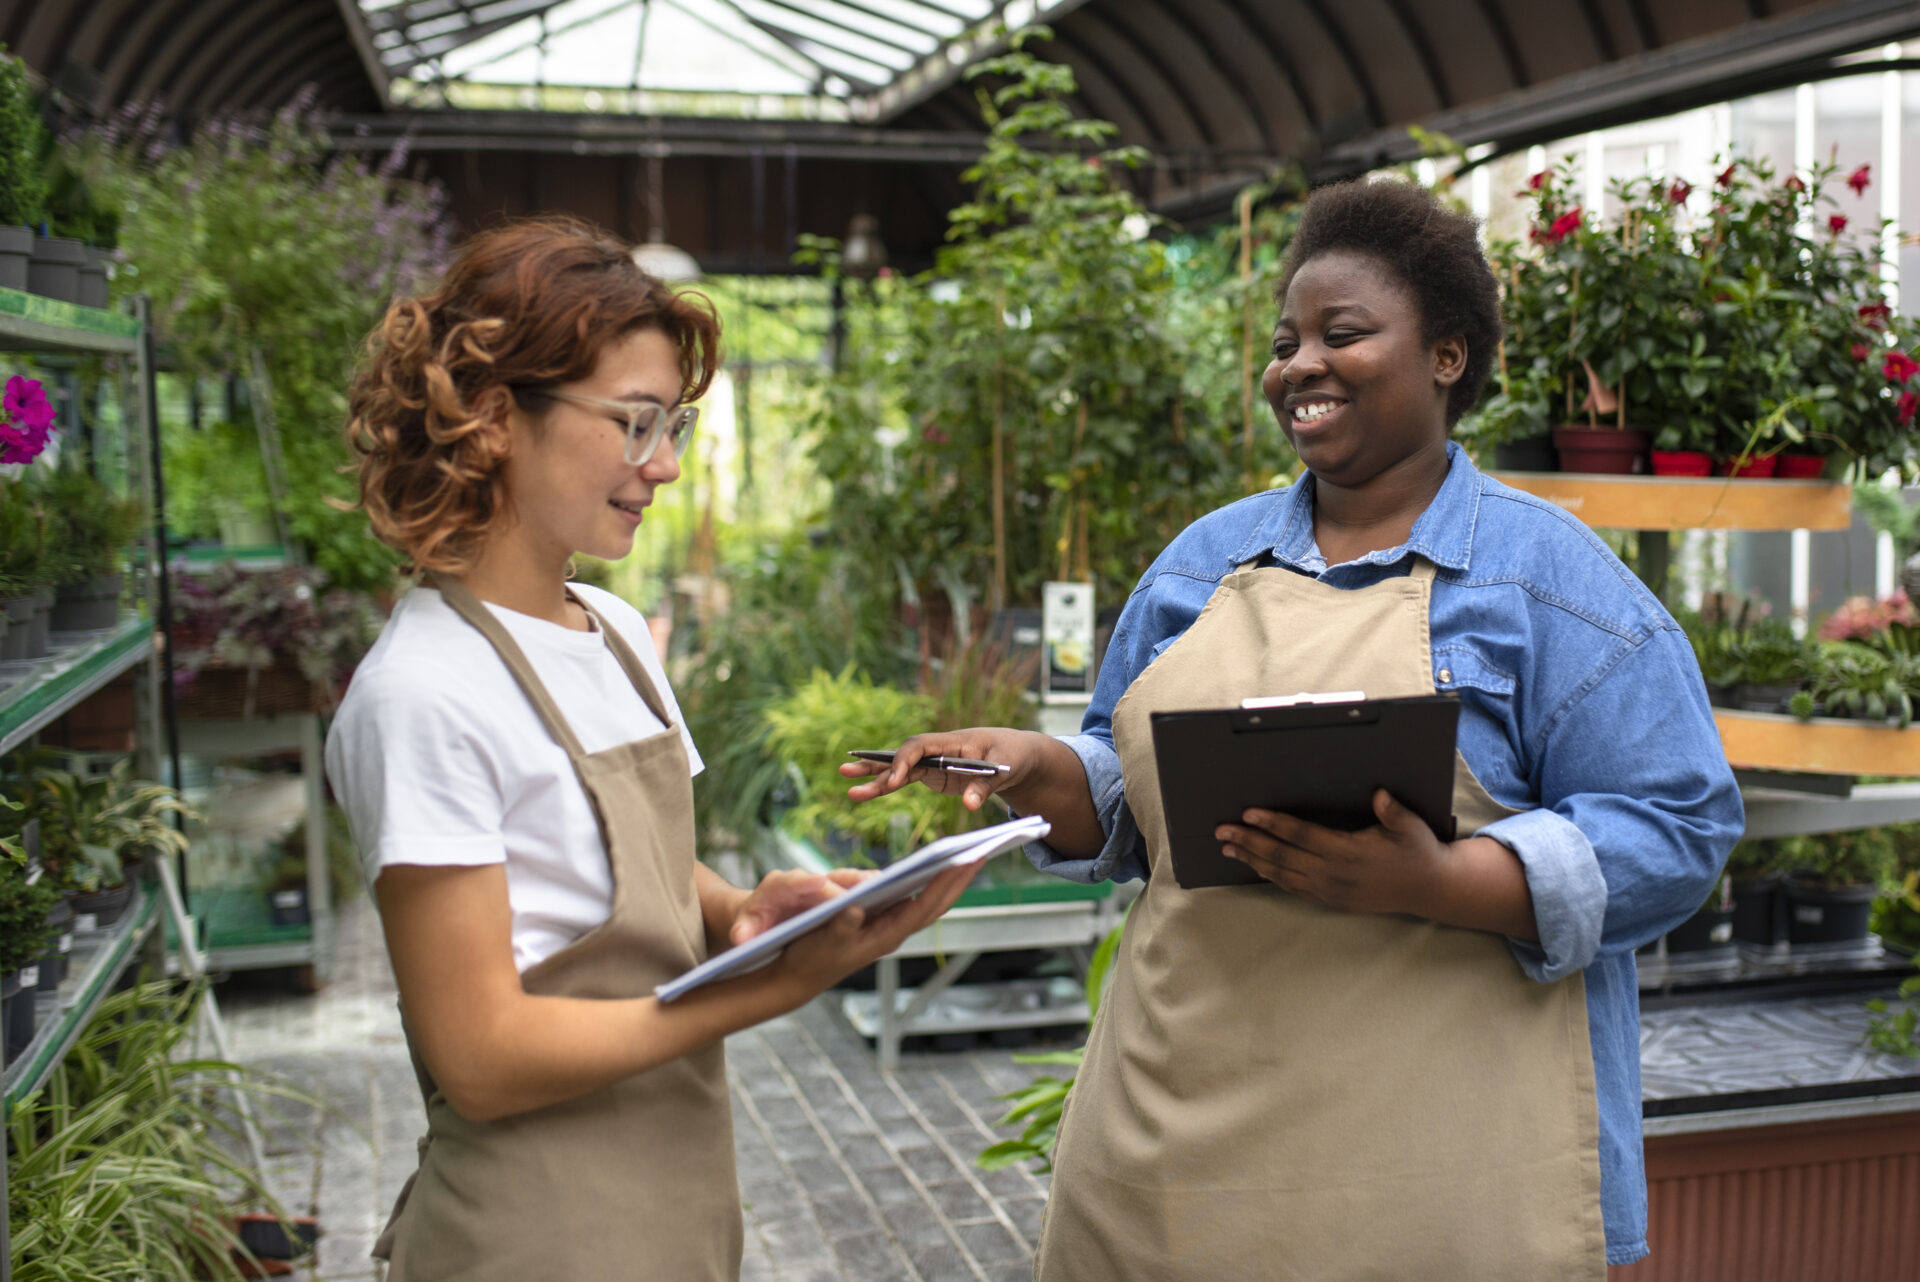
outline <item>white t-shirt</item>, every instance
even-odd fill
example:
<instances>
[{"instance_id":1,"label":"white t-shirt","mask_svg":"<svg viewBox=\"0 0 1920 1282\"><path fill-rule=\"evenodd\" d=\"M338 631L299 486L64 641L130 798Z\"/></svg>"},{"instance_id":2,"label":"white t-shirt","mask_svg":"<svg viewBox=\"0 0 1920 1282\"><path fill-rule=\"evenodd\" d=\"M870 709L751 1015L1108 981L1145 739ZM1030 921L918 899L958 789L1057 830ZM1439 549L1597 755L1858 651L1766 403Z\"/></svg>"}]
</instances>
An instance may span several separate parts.
<instances>
[{"instance_id":1,"label":"white t-shirt","mask_svg":"<svg viewBox=\"0 0 1920 1282\"><path fill-rule=\"evenodd\" d=\"M587 795L566 755L486 637L451 608L437 590L422 586L404 594L378 640L356 671L330 728L326 748L326 772L348 817L369 886L387 865L506 865L516 967L522 972L608 918L613 888L605 847ZM524 652L587 753L652 736L666 729L641 699L601 632L583 632L488 604ZM694 775L704 768L668 685L643 615L613 595L582 584L573 588L636 652L683 736Z\"/></svg>"}]
</instances>

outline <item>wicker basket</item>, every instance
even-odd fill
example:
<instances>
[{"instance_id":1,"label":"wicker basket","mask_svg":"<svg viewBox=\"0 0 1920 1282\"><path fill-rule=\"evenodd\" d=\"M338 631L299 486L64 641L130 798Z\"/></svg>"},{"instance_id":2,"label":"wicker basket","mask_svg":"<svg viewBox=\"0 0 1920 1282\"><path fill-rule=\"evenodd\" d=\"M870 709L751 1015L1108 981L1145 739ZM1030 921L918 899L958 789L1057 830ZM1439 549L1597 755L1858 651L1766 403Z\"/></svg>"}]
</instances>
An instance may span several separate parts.
<instances>
[{"instance_id":1,"label":"wicker basket","mask_svg":"<svg viewBox=\"0 0 1920 1282\"><path fill-rule=\"evenodd\" d=\"M262 668L210 666L200 670L189 684L176 692L176 711L182 720L243 720L326 711L323 693L293 666L277 664Z\"/></svg>"}]
</instances>

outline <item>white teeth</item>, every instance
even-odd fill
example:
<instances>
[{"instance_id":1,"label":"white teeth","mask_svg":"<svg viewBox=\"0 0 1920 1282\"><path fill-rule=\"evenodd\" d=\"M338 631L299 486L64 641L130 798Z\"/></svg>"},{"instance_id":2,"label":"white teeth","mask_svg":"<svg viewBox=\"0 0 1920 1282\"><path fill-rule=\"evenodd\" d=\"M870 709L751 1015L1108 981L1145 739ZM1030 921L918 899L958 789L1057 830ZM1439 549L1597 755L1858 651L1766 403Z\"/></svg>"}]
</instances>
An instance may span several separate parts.
<instances>
[{"instance_id":1,"label":"white teeth","mask_svg":"<svg viewBox=\"0 0 1920 1282\"><path fill-rule=\"evenodd\" d=\"M610 504L624 511L639 515L643 514L643 505L636 503L614 500L610 500Z\"/></svg>"},{"instance_id":2,"label":"white teeth","mask_svg":"<svg viewBox=\"0 0 1920 1282\"><path fill-rule=\"evenodd\" d=\"M1338 402L1325 401L1311 403L1294 408L1293 415L1297 422L1308 423L1316 421L1337 408Z\"/></svg>"}]
</instances>

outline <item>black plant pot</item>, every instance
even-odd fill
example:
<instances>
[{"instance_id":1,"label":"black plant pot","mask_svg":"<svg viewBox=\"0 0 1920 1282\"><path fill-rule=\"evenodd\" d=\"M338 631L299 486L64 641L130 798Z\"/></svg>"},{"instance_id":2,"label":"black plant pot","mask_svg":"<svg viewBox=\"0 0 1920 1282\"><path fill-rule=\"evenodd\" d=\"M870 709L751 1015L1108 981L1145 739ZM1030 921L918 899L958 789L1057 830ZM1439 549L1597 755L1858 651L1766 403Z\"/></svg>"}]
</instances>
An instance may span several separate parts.
<instances>
[{"instance_id":1,"label":"black plant pot","mask_svg":"<svg viewBox=\"0 0 1920 1282\"><path fill-rule=\"evenodd\" d=\"M1733 936L1737 941L1770 947L1787 939L1786 906L1782 874L1776 872L1760 877L1732 879L1733 905L1732 924Z\"/></svg>"},{"instance_id":2,"label":"black plant pot","mask_svg":"<svg viewBox=\"0 0 1920 1282\"><path fill-rule=\"evenodd\" d=\"M1560 470L1558 457L1550 432L1541 435L1500 442L1494 446L1493 455L1494 465L1497 470L1525 472L1551 472Z\"/></svg>"},{"instance_id":3,"label":"black plant pot","mask_svg":"<svg viewBox=\"0 0 1920 1282\"><path fill-rule=\"evenodd\" d=\"M26 657L30 659L39 658L48 654L50 647L50 616L55 597L54 589L46 588L36 593L33 598L34 606L29 628L29 639Z\"/></svg>"},{"instance_id":4,"label":"black plant pot","mask_svg":"<svg viewBox=\"0 0 1920 1282\"><path fill-rule=\"evenodd\" d=\"M1726 947L1733 942L1734 902L1731 879L1723 876L1707 901L1694 915L1667 934L1667 951L1671 954Z\"/></svg>"},{"instance_id":5,"label":"black plant pot","mask_svg":"<svg viewBox=\"0 0 1920 1282\"><path fill-rule=\"evenodd\" d=\"M35 1028L35 1001L37 994L37 977L29 967L23 971L10 972L0 977L0 1042L4 1042L4 1058L10 1064L31 1044ZM34 984L27 984L28 979L36 980Z\"/></svg>"},{"instance_id":6,"label":"black plant pot","mask_svg":"<svg viewBox=\"0 0 1920 1282\"><path fill-rule=\"evenodd\" d=\"M1800 688L1798 684L1762 684L1742 683L1735 688L1735 706L1746 711L1784 712L1787 703Z\"/></svg>"},{"instance_id":7,"label":"black plant pot","mask_svg":"<svg viewBox=\"0 0 1920 1282\"><path fill-rule=\"evenodd\" d=\"M305 888L272 891L268 893L271 921L276 927L304 926L310 924L308 893Z\"/></svg>"},{"instance_id":8,"label":"black plant pot","mask_svg":"<svg viewBox=\"0 0 1920 1282\"><path fill-rule=\"evenodd\" d=\"M42 296L71 303L78 301L80 293L80 270L86 261L84 243L75 237L37 237L29 270L29 291Z\"/></svg>"},{"instance_id":9,"label":"black plant pot","mask_svg":"<svg viewBox=\"0 0 1920 1282\"><path fill-rule=\"evenodd\" d=\"M77 916L92 915L95 928L103 928L115 923L124 912L132 896L132 886L123 880L119 885L68 896L68 901Z\"/></svg>"},{"instance_id":10,"label":"black plant pot","mask_svg":"<svg viewBox=\"0 0 1920 1282\"><path fill-rule=\"evenodd\" d=\"M0 597L0 611L4 612L9 626L0 636L0 663L27 660L31 637L35 600L34 596Z\"/></svg>"},{"instance_id":11,"label":"black plant pot","mask_svg":"<svg viewBox=\"0 0 1920 1282\"><path fill-rule=\"evenodd\" d=\"M110 629L118 623L123 576L119 571L78 582L64 585L59 588L49 625L52 632L71 632Z\"/></svg>"},{"instance_id":12,"label":"black plant pot","mask_svg":"<svg viewBox=\"0 0 1920 1282\"><path fill-rule=\"evenodd\" d=\"M29 226L0 226L0 287L21 291L27 290L35 234Z\"/></svg>"},{"instance_id":13,"label":"black plant pot","mask_svg":"<svg viewBox=\"0 0 1920 1282\"><path fill-rule=\"evenodd\" d=\"M109 304L108 265L113 251L89 246L84 246L84 260L79 270L78 291L77 301L86 306L105 309Z\"/></svg>"},{"instance_id":14,"label":"black plant pot","mask_svg":"<svg viewBox=\"0 0 1920 1282\"><path fill-rule=\"evenodd\" d=\"M1862 885L1830 887L1796 877L1788 877L1784 892L1788 907L1789 941L1795 945L1828 944L1864 940L1868 933L1872 904L1879 892L1876 886Z\"/></svg>"},{"instance_id":15,"label":"black plant pot","mask_svg":"<svg viewBox=\"0 0 1920 1282\"><path fill-rule=\"evenodd\" d=\"M37 962L41 989L56 990L68 975L68 962L73 940L72 929L73 913L69 902L62 900L57 902L48 916L48 925L58 931L48 950Z\"/></svg>"},{"instance_id":16,"label":"black plant pot","mask_svg":"<svg viewBox=\"0 0 1920 1282\"><path fill-rule=\"evenodd\" d=\"M242 1243L253 1255L262 1260L290 1260L311 1251L320 1234L317 1219L309 1216L289 1216L293 1233L290 1237L286 1226L269 1214L247 1213L236 1217L235 1228Z\"/></svg>"}]
</instances>

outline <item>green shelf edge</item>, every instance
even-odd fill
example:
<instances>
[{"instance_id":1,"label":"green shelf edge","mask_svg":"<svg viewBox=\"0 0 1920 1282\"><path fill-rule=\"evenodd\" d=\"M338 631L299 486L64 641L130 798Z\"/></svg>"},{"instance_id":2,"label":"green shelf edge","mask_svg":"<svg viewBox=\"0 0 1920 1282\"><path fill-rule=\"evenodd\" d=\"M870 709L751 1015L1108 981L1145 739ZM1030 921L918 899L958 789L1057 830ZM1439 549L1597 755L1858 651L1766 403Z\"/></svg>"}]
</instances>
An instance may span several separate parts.
<instances>
[{"instance_id":1,"label":"green shelf edge","mask_svg":"<svg viewBox=\"0 0 1920 1282\"><path fill-rule=\"evenodd\" d=\"M263 892L253 887L217 886L210 889L189 891L188 915L197 923L201 951L210 952L222 949L309 942L313 934L311 925L275 926L265 905ZM171 924L167 923L169 949L177 947L177 938Z\"/></svg>"},{"instance_id":2,"label":"green shelf edge","mask_svg":"<svg viewBox=\"0 0 1920 1282\"><path fill-rule=\"evenodd\" d=\"M25 339L44 348L131 351L139 338L140 326L135 316L58 300L0 286L0 337Z\"/></svg>"},{"instance_id":3,"label":"green shelf edge","mask_svg":"<svg viewBox=\"0 0 1920 1282\"><path fill-rule=\"evenodd\" d=\"M0 751L9 750L63 711L63 701L98 688L140 659L144 646L151 646L154 633L152 621L138 614L123 621L119 627L77 655L49 655L36 663L53 663L65 659L69 665L43 678L24 681L0 696Z\"/></svg>"},{"instance_id":4,"label":"green shelf edge","mask_svg":"<svg viewBox=\"0 0 1920 1282\"><path fill-rule=\"evenodd\" d=\"M1046 881L1003 886L969 887L954 904L954 908L1000 907L1042 903L1088 901L1104 899L1115 893L1115 883L1105 882L1088 885L1042 874L1035 874L1046 877ZM808 872L822 873L839 866L828 859L813 842L783 827L777 830L779 837L791 844L795 854L805 865ZM1024 860L1025 855L1015 850L1010 855Z\"/></svg>"},{"instance_id":5,"label":"green shelf edge","mask_svg":"<svg viewBox=\"0 0 1920 1282\"><path fill-rule=\"evenodd\" d=\"M96 961L87 986L60 1014L55 1035L36 1039L39 1049L17 1080L5 1089L5 1114L9 1119L16 1103L40 1087L56 1065L63 1059L82 1026L92 1015L110 985L117 979L138 941L143 939L158 915L162 897L157 887L143 884L138 891L139 898L109 930L119 935ZM18 1065L10 1064L7 1069L10 1075Z\"/></svg>"}]
</instances>

